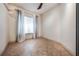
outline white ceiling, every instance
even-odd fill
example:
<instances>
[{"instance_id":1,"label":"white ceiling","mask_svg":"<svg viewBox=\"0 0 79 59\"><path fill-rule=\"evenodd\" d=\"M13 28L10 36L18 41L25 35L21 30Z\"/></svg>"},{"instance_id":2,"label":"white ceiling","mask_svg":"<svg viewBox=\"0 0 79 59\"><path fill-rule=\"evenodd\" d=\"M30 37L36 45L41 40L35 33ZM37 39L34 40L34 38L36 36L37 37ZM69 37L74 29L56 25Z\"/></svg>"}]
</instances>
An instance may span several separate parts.
<instances>
[{"instance_id":1,"label":"white ceiling","mask_svg":"<svg viewBox=\"0 0 79 59\"><path fill-rule=\"evenodd\" d=\"M41 14L52 8L57 7L55 6L59 4L55 3L43 3L42 8L38 10L37 9L40 3L13 3L11 4L12 3L8 4L10 10L11 9L13 8L14 10L15 6L29 11L39 13L37 14Z\"/></svg>"}]
</instances>

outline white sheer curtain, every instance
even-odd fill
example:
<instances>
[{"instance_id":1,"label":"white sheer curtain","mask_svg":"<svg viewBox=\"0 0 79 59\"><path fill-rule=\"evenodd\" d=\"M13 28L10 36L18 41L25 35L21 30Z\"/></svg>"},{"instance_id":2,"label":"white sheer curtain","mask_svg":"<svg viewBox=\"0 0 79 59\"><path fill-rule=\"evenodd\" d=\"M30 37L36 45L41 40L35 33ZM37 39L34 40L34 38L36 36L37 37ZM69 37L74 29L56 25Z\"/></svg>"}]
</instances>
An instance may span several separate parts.
<instances>
[{"instance_id":1,"label":"white sheer curtain","mask_svg":"<svg viewBox=\"0 0 79 59\"><path fill-rule=\"evenodd\" d=\"M25 34L30 33L34 33L34 21L33 17L30 17L24 16L24 32Z\"/></svg>"},{"instance_id":2,"label":"white sheer curtain","mask_svg":"<svg viewBox=\"0 0 79 59\"><path fill-rule=\"evenodd\" d=\"M33 38L31 39L35 38L35 30L36 32L35 27L35 20L33 15L25 15L24 18L24 31L26 38L26 39L30 39Z\"/></svg>"}]
</instances>

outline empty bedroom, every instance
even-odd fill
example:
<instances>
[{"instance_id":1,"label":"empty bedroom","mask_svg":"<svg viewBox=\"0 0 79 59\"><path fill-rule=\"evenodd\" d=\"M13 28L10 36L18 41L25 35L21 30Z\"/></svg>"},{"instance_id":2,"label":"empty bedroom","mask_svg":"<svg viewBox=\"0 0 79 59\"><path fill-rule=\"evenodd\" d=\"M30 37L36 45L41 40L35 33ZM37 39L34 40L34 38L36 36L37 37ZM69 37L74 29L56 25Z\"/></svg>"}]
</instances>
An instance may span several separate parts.
<instances>
[{"instance_id":1,"label":"empty bedroom","mask_svg":"<svg viewBox=\"0 0 79 59\"><path fill-rule=\"evenodd\" d=\"M76 7L75 3L3 3L5 4L1 3L0 4L0 55L3 56L75 56L76 54L76 27L75 29L76 25L76 20L75 15L76 15L75 11Z\"/></svg>"}]
</instances>

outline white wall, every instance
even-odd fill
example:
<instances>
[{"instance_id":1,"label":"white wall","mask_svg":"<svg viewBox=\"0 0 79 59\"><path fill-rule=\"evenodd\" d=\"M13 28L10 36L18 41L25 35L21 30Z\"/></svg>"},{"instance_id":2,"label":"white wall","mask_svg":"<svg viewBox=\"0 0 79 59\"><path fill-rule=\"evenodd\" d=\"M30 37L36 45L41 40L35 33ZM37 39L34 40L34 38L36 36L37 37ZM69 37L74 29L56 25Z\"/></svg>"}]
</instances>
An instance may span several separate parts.
<instances>
[{"instance_id":1,"label":"white wall","mask_svg":"<svg viewBox=\"0 0 79 59\"><path fill-rule=\"evenodd\" d=\"M67 4L65 8L67 8L65 10L65 14L63 20L62 18L61 27L62 27L61 32L62 32L61 35L62 42L66 47L67 48L75 55L76 53L76 20L75 15L76 17L76 10L75 12L76 7L75 9L75 4L71 5L73 4Z\"/></svg>"},{"instance_id":2,"label":"white wall","mask_svg":"<svg viewBox=\"0 0 79 59\"><path fill-rule=\"evenodd\" d=\"M6 46L8 42L8 15L7 10L3 4L0 4L0 55L1 55L6 47Z\"/></svg>"},{"instance_id":3,"label":"white wall","mask_svg":"<svg viewBox=\"0 0 79 59\"><path fill-rule=\"evenodd\" d=\"M75 55L76 53L76 40L75 35L76 31L75 33L75 26L76 28L75 23L76 23L75 20L76 22L75 17L75 11L76 7L75 9L75 4L64 4L57 6L57 7L52 9L47 12L46 12L43 14L42 14L41 18L42 16L42 36L49 39L57 41L63 44L71 53Z\"/></svg>"},{"instance_id":4,"label":"white wall","mask_svg":"<svg viewBox=\"0 0 79 59\"><path fill-rule=\"evenodd\" d=\"M17 15L12 14L14 15L9 15L9 42L15 42L16 40L16 21L17 21L15 16ZM16 14L16 13L15 12L15 14Z\"/></svg>"}]
</instances>

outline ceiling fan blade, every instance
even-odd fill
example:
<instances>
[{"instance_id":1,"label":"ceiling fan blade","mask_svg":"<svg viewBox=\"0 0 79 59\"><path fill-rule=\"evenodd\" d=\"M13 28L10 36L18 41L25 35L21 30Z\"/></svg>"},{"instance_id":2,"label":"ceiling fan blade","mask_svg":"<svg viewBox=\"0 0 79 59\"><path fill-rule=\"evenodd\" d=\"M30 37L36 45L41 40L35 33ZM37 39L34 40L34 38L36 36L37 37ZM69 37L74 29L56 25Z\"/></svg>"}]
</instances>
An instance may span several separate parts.
<instances>
[{"instance_id":1,"label":"ceiling fan blade","mask_svg":"<svg viewBox=\"0 0 79 59\"><path fill-rule=\"evenodd\" d=\"M36 9L41 9L43 4L44 3L40 3L39 7Z\"/></svg>"}]
</instances>

